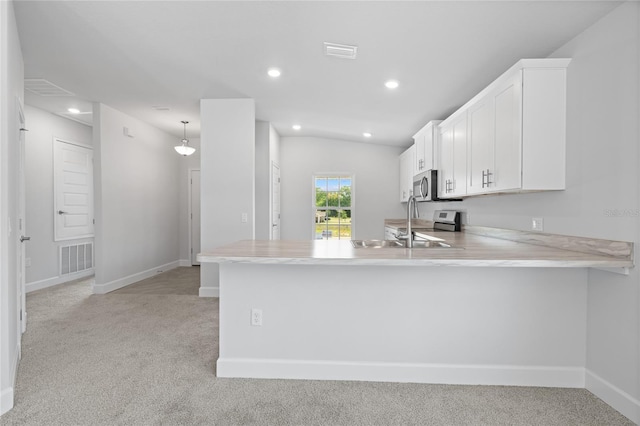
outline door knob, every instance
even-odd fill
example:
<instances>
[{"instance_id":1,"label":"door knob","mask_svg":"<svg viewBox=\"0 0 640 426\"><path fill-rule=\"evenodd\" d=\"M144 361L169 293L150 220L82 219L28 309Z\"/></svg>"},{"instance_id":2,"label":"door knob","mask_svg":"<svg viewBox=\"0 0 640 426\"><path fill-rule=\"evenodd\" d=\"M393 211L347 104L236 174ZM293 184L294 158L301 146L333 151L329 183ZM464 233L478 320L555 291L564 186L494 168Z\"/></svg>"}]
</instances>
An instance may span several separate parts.
<instances>
[{"instance_id":1,"label":"door knob","mask_svg":"<svg viewBox=\"0 0 640 426\"><path fill-rule=\"evenodd\" d=\"M30 237L21 236L20 238L20 242L29 241L30 239Z\"/></svg>"},{"instance_id":2,"label":"door knob","mask_svg":"<svg viewBox=\"0 0 640 426\"><path fill-rule=\"evenodd\" d=\"M60 210L57 212L59 215L67 214L69 213L61 210Z\"/></svg>"}]
</instances>

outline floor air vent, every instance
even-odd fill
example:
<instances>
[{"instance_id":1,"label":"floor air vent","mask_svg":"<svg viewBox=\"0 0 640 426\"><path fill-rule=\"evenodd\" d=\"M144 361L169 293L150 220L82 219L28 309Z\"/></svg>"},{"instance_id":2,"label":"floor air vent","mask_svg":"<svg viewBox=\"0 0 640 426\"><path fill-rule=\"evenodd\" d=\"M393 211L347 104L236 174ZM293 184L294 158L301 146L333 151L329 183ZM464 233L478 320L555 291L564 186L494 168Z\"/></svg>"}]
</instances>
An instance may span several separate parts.
<instances>
[{"instance_id":1,"label":"floor air vent","mask_svg":"<svg viewBox=\"0 0 640 426\"><path fill-rule=\"evenodd\" d=\"M66 275L90 269L93 267L93 243L83 243L79 244L64 246L60 246L60 275Z\"/></svg>"}]
</instances>

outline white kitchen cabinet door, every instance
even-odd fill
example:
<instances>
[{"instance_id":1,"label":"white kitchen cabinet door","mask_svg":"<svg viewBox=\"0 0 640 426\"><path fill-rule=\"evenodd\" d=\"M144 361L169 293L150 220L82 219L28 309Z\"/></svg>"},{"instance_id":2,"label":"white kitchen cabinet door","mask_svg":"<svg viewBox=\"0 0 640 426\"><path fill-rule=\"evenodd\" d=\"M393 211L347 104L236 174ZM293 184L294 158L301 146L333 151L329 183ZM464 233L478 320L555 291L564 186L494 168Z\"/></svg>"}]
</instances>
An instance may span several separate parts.
<instances>
[{"instance_id":1,"label":"white kitchen cabinet door","mask_svg":"<svg viewBox=\"0 0 640 426\"><path fill-rule=\"evenodd\" d=\"M455 118L447 122L440 125L439 174L439 196L442 198L454 198L466 194L466 149L467 138L466 136L467 116L466 111Z\"/></svg>"},{"instance_id":2,"label":"white kitchen cabinet door","mask_svg":"<svg viewBox=\"0 0 640 426\"><path fill-rule=\"evenodd\" d=\"M399 186L400 202L407 202L409 197L412 193L414 170L414 161L415 146L413 145L399 156L399 165L400 169L399 176Z\"/></svg>"},{"instance_id":3,"label":"white kitchen cabinet door","mask_svg":"<svg viewBox=\"0 0 640 426\"><path fill-rule=\"evenodd\" d=\"M453 168L452 197L459 197L467 194L466 180L467 168L467 114L465 113L453 122Z\"/></svg>"},{"instance_id":4,"label":"white kitchen cabinet door","mask_svg":"<svg viewBox=\"0 0 640 426\"><path fill-rule=\"evenodd\" d=\"M518 72L514 77L506 82L493 96L494 112L494 163L490 178L492 182L486 187L490 192L515 190L521 188L522 149L522 73Z\"/></svg>"},{"instance_id":5,"label":"white kitchen cabinet door","mask_svg":"<svg viewBox=\"0 0 640 426\"><path fill-rule=\"evenodd\" d=\"M513 77L503 82L492 91L468 108L468 161L467 194L471 195L519 189L521 185L521 145L522 85L521 72L517 72Z\"/></svg>"},{"instance_id":6,"label":"white kitchen cabinet door","mask_svg":"<svg viewBox=\"0 0 640 426\"><path fill-rule=\"evenodd\" d=\"M449 197L452 190L452 183L454 176L453 170L454 160L453 137L453 126L451 125L441 126L440 135L440 168L438 173L439 197L444 198Z\"/></svg>"},{"instance_id":7,"label":"white kitchen cabinet door","mask_svg":"<svg viewBox=\"0 0 640 426\"><path fill-rule=\"evenodd\" d=\"M492 95L488 95L469 108L468 113L468 137L467 154L468 158L467 185L467 192L469 195L482 193L490 190L490 186L494 183L492 179L495 171L494 166L494 121L495 117L494 106L494 100Z\"/></svg>"},{"instance_id":8,"label":"white kitchen cabinet door","mask_svg":"<svg viewBox=\"0 0 640 426\"><path fill-rule=\"evenodd\" d=\"M419 174L431 169L435 169L439 168L437 158L439 132L438 125L442 120L432 120L413 136L415 149L415 165L414 174Z\"/></svg>"},{"instance_id":9,"label":"white kitchen cabinet door","mask_svg":"<svg viewBox=\"0 0 640 426\"><path fill-rule=\"evenodd\" d=\"M414 158L414 175L421 173L426 169L424 169L425 155L425 133L423 128L417 134L413 136L414 144Z\"/></svg>"}]
</instances>

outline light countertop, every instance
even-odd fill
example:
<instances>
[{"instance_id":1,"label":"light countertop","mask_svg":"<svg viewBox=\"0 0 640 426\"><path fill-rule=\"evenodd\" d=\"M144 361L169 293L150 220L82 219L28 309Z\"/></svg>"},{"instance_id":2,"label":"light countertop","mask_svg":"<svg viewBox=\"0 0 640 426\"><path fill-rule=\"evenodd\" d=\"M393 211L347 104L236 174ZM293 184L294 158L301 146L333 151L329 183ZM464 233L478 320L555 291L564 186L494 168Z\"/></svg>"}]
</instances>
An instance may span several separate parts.
<instances>
[{"instance_id":1,"label":"light countertop","mask_svg":"<svg viewBox=\"0 0 640 426\"><path fill-rule=\"evenodd\" d=\"M198 255L199 262L228 263L347 265L455 266L534 267L582 267L627 268L633 266L633 243L543 234L549 237L547 242L538 235L522 232L479 227L469 228L469 232L427 231L427 235L445 240L456 248L353 248L349 240L315 240L303 241L281 240L248 240L235 242ZM517 238L513 238L512 233L517 233Z\"/></svg>"}]
</instances>

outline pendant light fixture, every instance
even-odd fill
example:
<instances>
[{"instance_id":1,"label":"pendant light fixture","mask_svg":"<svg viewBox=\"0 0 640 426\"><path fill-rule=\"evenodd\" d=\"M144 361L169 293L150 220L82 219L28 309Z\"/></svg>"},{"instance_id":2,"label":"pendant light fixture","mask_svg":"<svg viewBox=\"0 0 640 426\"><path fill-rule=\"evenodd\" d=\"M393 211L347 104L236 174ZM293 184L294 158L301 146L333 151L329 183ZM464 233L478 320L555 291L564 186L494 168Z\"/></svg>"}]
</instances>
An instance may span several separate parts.
<instances>
[{"instance_id":1,"label":"pendant light fixture","mask_svg":"<svg viewBox=\"0 0 640 426\"><path fill-rule=\"evenodd\" d=\"M189 141L186 136L186 125L190 122L186 121L181 121L182 124L183 122L184 128L184 133L183 138L181 142L181 145L176 145L174 148L179 154L184 156L188 156L194 153L196 149L188 145Z\"/></svg>"}]
</instances>

